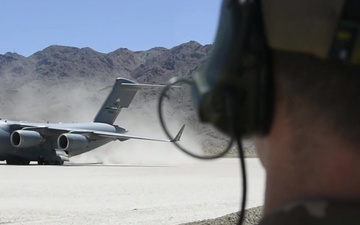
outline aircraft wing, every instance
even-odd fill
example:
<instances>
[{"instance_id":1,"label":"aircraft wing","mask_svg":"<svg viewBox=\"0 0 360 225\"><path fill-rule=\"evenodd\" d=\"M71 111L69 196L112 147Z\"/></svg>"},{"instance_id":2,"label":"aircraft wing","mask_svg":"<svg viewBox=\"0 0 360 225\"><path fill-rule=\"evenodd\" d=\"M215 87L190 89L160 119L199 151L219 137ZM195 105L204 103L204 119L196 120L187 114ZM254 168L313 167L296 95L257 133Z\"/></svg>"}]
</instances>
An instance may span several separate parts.
<instances>
[{"instance_id":1,"label":"aircraft wing","mask_svg":"<svg viewBox=\"0 0 360 225\"><path fill-rule=\"evenodd\" d=\"M139 136L113 132L100 131L96 130L78 129L67 128L47 126L27 126L22 129L24 130L28 130L37 131L42 134L45 135L51 133L60 133L65 132L77 134L82 134L87 136L91 136L92 139L98 139L98 137L103 137L108 138L117 139L121 141L125 141L131 139L147 140L151 141L170 142L176 142L180 140L182 134L185 127L185 125L183 125L177 134L172 140L164 139L160 139L148 137Z\"/></svg>"},{"instance_id":2,"label":"aircraft wing","mask_svg":"<svg viewBox=\"0 0 360 225\"><path fill-rule=\"evenodd\" d=\"M184 124L177 134L172 140L162 139L161 139L146 137L132 135L124 134L109 132L95 131L91 134L96 135L103 137L110 138L115 138L121 141L124 141L130 139L148 140L152 141L171 142L176 142L180 140L182 133L185 127L185 125Z\"/></svg>"}]
</instances>

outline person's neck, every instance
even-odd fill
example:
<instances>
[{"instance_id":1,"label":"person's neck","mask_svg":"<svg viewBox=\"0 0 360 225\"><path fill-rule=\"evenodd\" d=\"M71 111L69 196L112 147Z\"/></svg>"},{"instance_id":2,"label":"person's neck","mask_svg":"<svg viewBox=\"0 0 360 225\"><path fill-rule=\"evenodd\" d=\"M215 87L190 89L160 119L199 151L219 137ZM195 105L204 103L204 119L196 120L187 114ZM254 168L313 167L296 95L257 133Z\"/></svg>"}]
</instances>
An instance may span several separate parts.
<instances>
[{"instance_id":1,"label":"person's neck","mask_svg":"<svg viewBox=\"0 0 360 225\"><path fill-rule=\"evenodd\" d=\"M347 145L336 137L325 136L319 137L315 133L309 134L308 140L297 140L291 134L290 130L282 129L281 132L270 135L267 139L267 159L265 163L267 174L264 213L265 215L289 203L306 199L323 198L346 200L347 199L360 199L360 152Z\"/></svg>"}]
</instances>

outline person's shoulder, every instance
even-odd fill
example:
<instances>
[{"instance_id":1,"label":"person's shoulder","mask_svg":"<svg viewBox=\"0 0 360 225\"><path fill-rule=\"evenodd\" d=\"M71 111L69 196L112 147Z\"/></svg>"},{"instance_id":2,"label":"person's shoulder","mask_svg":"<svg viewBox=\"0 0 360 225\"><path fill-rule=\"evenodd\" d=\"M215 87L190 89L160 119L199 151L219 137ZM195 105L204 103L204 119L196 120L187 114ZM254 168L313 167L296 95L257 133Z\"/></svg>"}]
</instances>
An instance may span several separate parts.
<instances>
[{"instance_id":1,"label":"person's shoulder","mask_svg":"<svg viewBox=\"0 0 360 225\"><path fill-rule=\"evenodd\" d=\"M360 224L360 201L353 201L325 200L327 199L319 200L313 200L307 200L301 201L287 205L268 215L263 218L259 224L262 225L285 224L300 225L307 224L311 224L315 225L319 224L324 225L331 224L329 225L345 224L343 225L352 224Z\"/></svg>"}]
</instances>

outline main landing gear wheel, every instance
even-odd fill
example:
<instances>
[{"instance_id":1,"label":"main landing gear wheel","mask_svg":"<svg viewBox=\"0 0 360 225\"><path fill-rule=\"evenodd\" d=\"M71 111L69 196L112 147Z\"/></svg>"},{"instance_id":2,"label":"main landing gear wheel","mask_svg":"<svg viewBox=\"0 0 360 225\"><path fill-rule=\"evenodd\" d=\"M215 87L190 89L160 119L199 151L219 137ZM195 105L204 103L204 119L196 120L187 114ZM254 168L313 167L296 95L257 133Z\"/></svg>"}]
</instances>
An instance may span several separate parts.
<instances>
[{"instance_id":1,"label":"main landing gear wheel","mask_svg":"<svg viewBox=\"0 0 360 225\"><path fill-rule=\"evenodd\" d=\"M57 160L56 165L63 165L64 163L64 161L58 161Z\"/></svg>"},{"instance_id":2,"label":"main landing gear wheel","mask_svg":"<svg viewBox=\"0 0 360 225\"><path fill-rule=\"evenodd\" d=\"M16 165L16 161L12 159L7 159L6 162L7 165Z\"/></svg>"},{"instance_id":3,"label":"main landing gear wheel","mask_svg":"<svg viewBox=\"0 0 360 225\"><path fill-rule=\"evenodd\" d=\"M8 165L28 165L30 164L30 160L28 160L20 158L10 158L12 159L7 159L6 162Z\"/></svg>"},{"instance_id":4,"label":"main landing gear wheel","mask_svg":"<svg viewBox=\"0 0 360 225\"><path fill-rule=\"evenodd\" d=\"M40 158L38 160L38 165L44 165L44 159Z\"/></svg>"},{"instance_id":5,"label":"main landing gear wheel","mask_svg":"<svg viewBox=\"0 0 360 225\"><path fill-rule=\"evenodd\" d=\"M30 164L30 160L22 160L21 163L21 165L29 165Z\"/></svg>"},{"instance_id":6,"label":"main landing gear wheel","mask_svg":"<svg viewBox=\"0 0 360 225\"><path fill-rule=\"evenodd\" d=\"M64 163L64 161L52 160L44 160L42 165L63 165Z\"/></svg>"}]
</instances>

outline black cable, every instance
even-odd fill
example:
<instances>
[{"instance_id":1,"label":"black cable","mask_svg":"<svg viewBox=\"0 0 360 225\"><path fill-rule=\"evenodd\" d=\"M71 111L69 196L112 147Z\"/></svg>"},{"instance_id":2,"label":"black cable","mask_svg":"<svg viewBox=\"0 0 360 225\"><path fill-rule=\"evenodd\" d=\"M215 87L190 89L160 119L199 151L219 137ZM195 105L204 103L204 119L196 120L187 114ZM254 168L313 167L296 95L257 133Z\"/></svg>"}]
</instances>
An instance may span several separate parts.
<instances>
[{"instance_id":1,"label":"black cable","mask_svg":"<svg viewBox=\"0 0 360 225\"><path fill-rule=\"evenodd\" d=\"M189 79L183 78L175 77L171 79L170 79L163 89L160 95L158 105L158 112L160 123L164 131L168 138L172 140L174 138L170 133L164 121L162 108L163 102L164 97L168 97L169 96L165 93L175 85L182 82L189 85L193 85L193 81ZM234 141L234 137L232 135L230 140L228 144L225 149L218 154L214 155L198 155L181 146L181 145L176 142L173 142L173 144L185 153L193 157L198 159L207 160L216 159L221 157L228 153L233 145Z\"/></svg>"},{"instance_id":2,"label":"black cable","mask_svg":"<svg viewBox=\"0 0 360 225\"><path fill-rule=\"evenodd\" d=\"M240 212L239 219L237 224L240 225L242 224L245 216L245 210L247 194L247 184L246 169L244 155L242 144L240 137L236 137L236 142L238 146L239 155L240 161L240 168L242 175L242 197L243 197L241 202L240 209L241 210Z\"/></svg>"},{"instance_id":3,"label":"black cable","mask_svg":"<svg viewBox=\"0 0 360 225\"><path fill-rule=\"evenodd\" d=\"M241 138L241 132L239 126L236 125L239 124L238 117L239 117L238 112L237 104L238 104L236 91L233 89L229 89L227 93L226 94L227 96L226 101L229 114L229 119L230 127L232 127L232 134L233 138L236 142L238 149L239 158L240 162L240 172L242 176L242 198L240 208L240 213L237 225L242 225L245 215L245 211L247 195L247 182L246 169L244 153Z\"/></svg>"},{"instance_id":4,"label":"black cable","mask_svg":"<svg viewBox=\"0 0 360 225\"><path fill-rule=\"evenodd\" d=\"M246 168L244 154L241 139L241 133L236 125L238 124L236 106L237 102L234 94L229 92L227 95L226 100L228 111L230 113L229 120L230 126L233 130L229 144L225 150L216 155L210 156L200 156L193 153L184 148L175 142L173 142L180 150L189 155L196 158L206 160L219 158L223 156L230 150L235 140L237 145L239 154L240 164L240 168L242 176L242 198L240 208L240 212L239 219L237 223L239 225L243 223L245 215L245 211L247 195L247 185ZM166 93L173 85L183 82L189 85L194 84L191 80L184 78L172 78L168 83L163 89L159 98L158 107L158 113L160 122L162 127L168 138L173 139L165 124L163 117L162 108L163 99L167 96Z\"/></svg>"}]
</instances>

